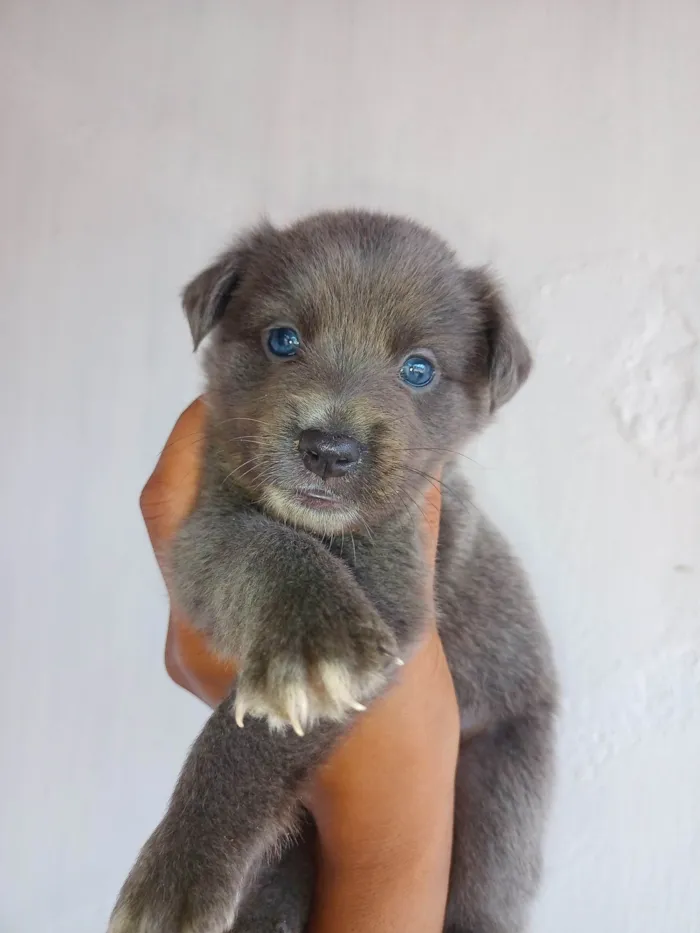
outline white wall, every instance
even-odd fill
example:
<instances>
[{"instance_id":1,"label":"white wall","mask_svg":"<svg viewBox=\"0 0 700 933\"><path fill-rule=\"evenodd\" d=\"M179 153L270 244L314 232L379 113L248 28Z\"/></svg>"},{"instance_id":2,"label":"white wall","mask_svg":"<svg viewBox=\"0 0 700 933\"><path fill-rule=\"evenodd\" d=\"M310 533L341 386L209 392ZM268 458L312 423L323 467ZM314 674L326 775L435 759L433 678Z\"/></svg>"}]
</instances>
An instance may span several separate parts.
<instances>
[{"instance_id":1,"label":"white wall","mask_svg":"<svg viewBox=\"0 0 700 933\"><path fill-rule=\"evenodd\" d=\"M175 417L200 384L176 292L231 232L267 211L280 221L321 206L359 204L413 213L449 236L467 261L493 260L505 277L539 361L533 380L474 454L473 479L531 569L555 642L565 688L560 781L548 842L548 872L533 926L536 933L696 933L700 928L700 644L700 371L700 5L694 0L394 1L5 0L0 13L0 252L2 423L2 552L0 855L1 933L93 933L101 929L123 876L162 808L204 710L167 681L162 665L166 602L137 511L138 492Z\"/></svg>"}]
</instances>

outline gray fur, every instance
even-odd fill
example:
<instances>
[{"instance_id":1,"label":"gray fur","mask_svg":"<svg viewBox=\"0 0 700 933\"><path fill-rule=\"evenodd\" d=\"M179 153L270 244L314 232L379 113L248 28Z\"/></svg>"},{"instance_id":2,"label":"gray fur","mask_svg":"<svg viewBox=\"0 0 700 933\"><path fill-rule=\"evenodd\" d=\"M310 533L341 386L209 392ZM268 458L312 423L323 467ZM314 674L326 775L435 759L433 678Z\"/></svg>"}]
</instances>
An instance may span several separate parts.
<instances>
[{"instance_id":1,"label":"gray fur","mask_svg":"<svg viewBox=\"0 0 700 933\"><path fill-rule=\"evenodd\" d=\"M417 641L424 618L424 571L416 535L416 503L439 468L513 395L530 371L530 356L489 273L462 269L445 243L426 229L401 218L353 211L313 216L283 231L265 225L247 235L185 289L184 302L195 344L213 332L207 359L209 430L199 501L175 542L172 571L177 596L196 624L209 633L218 652L238 659L242 668L235 692L213 714L189 754L166 814L130 872L112 917L109 933L302 933L312 891L310 827L299 805L299 788L357 715L354 708L387 688L399 657ZM455 841L446 928L451 933L521 933L539 879L541 839L552 772L552 742L557 692L549 646L525 577L500 536L472 503L469 487L449 461L445 469L435 591L439 628L457 691L463 732L456 786ZM356 472L320 481L305 470L294 442L305 428L355 436L365 452ZM440 374L430 387L416 392L399 381L397 371L410 351L419 349L434 358ZM270 359L263 346L267 328L293 324L302 335L303 352L291 362ZM340 510L310 510L293 496L320 484L344 501Z\"/></svg>"}]
</instances>

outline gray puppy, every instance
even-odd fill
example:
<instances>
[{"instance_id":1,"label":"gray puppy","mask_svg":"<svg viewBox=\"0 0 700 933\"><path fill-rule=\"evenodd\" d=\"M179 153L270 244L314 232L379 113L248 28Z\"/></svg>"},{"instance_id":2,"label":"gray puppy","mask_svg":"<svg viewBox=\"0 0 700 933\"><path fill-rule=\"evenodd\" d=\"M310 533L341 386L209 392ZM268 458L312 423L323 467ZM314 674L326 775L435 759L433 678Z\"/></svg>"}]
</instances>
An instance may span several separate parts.
<instances>
[{"instance_id":1,"label":"gray puppy","mask_svg":"<svg viewBox=\"0 0 700 933\"><path fill-rule=\"evenodd\" d=\"M196 507L174 544L172 572L178 600L223 656L237 658L241 669L235 691L213 714L191 750L164 818L144 847L122 890L111 919L110 933L302 932L309 910L313 879L309 850L312 831L299 803L300 788L364 705L389 685L398 659L411 650L425 621L424 570L416 528L416 503L445 461L435 591L439 628L457 691L463 732L457 775L454 850L446 930L455 933L516 933L523 930L540 871L541 840L552 771L552 742L557 693L550 649L525 578L503 540L471 501L469 488L449 462L519 388L530 370L530 355L488 273L462 268L443 241L426 229L398 217L350 211L316 215L281 231L266 224L247 234L185 288L184 302L195 345L213 331L206 361L210 415L203 473Z\"/></svg>"}]
</instances>

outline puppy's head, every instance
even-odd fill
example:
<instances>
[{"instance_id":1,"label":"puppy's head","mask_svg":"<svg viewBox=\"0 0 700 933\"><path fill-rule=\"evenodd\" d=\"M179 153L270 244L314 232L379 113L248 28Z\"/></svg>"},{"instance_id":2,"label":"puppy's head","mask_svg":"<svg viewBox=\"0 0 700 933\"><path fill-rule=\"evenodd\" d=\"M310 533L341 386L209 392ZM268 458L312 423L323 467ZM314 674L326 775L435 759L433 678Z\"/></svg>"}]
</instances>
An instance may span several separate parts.
<instances>
[{"instance_id":1,"label":"puppy's head","mask_svg":"<svg viewBox=\"0 0 700 933\"><path fill-rule=\"evenodd\" d=\"M365 212L318 214L281 231L266 224L250 232L186 287L183 299L195 346L213 330L206 365L214 435L231 483L241 486L275 516L321 534L370 526L416 501L439 465L485 424L491 414L514 394L530 372L530 356L491 277L482 270L464 270L445 243L428 230L405 219Z\"/></svg>"}]
</instances>

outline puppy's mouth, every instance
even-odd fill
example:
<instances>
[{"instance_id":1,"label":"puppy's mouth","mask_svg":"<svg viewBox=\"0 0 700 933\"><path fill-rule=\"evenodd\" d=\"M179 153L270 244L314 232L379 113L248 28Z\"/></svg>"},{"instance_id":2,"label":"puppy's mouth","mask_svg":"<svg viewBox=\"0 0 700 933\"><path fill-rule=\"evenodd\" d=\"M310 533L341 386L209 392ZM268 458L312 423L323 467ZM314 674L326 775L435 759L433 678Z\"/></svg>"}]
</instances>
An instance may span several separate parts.
<instances>
[{"instance_id":1,"label":"puppy's mouth","mask_svg":"<svg viewBox=\"0 0 700 933\"><path fill-rule=\"evenodd\" d=\"M303 483L289 487L273 485L265 487L261 501L271 513L284 521L318 534L338 534L355 526L360 519L358 505L348 498L339 496L335 492L320 486Z\"/></svg>"},{"instance_id":2,"label":"puppy's mouth","mask_svg":"<svg viewBox=\"0 0 700 933\"><path fill-rule=\"evenodd\" d=\"M316 488L299 488L295 490L294 498L297 503L308 508L316 510L332 510L339 511L346 510L349 505L340 498L327 490L315 487Z\"/></svg>"}]
</instances>

